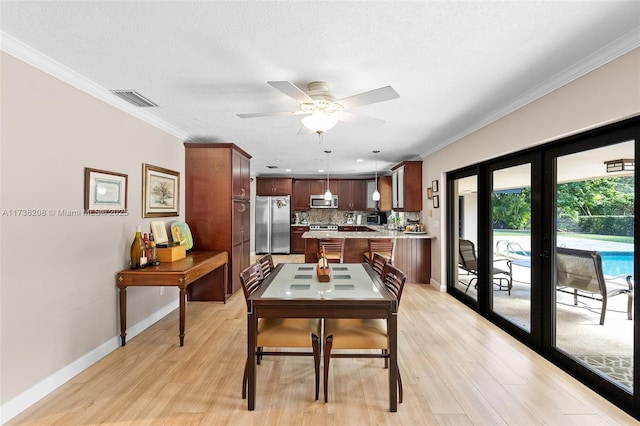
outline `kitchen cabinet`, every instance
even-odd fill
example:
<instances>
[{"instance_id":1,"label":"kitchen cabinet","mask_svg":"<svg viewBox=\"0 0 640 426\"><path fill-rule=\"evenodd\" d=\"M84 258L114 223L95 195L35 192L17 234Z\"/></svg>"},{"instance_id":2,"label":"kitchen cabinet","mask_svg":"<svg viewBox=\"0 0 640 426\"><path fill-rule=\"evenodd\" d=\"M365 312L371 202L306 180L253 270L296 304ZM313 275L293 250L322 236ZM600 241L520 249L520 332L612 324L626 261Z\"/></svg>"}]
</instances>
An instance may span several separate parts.
<instances>
[{"instance_id":1,"label":"kitchen cabinet","mask_svg":"<svg viewBox=\"0 0 640 426\"><path fill-rule=\"evenodd\" d=\"M406 161L397 165L392 168L392 208L396 211L416 212L422 210L422 161Z\"/></svg>"},{"instance_id":2,"label":"kitchen cabinet","mask_svg":"<svg viewBox=\"0 0 640 426\"><path fill-rule=\"evenodd\" d=\"M366 192L366 182L363 180L340 180L338 183L338 210L363 211L366 209L366 204L365 200Z\"/></svg>"},{"instance_id":3,"label":"kitchen cabinet","mask_svg":"<svg viewBox=\"0 0 640 426\"><path fill-rule=\"evenodd\" d=\"M310 180L305 180L297 179L293 182L292 211L308 211L310 208Z\"/></svg>"},{"instance_id":4,"label":"kitchen cabinet","mask_svg":"<svg viewBox=\"0 0 640 426\"><path fill-rule=\"evenodd\" d=\"M366 211L388 211L392 210L392 176L380 176L378 179L378 190L380 194L380 201L373 201L372 196L375 189L375 180L366 180L366 186L367 193L366 198Z\"/></svg>"},{"instance_id":5,"label":"kitchen cabinet","mask_svg":"<svg viewBox=\"0 0 640 426\"><path fill-rule=\"evenodd\" d=\"M301 237L305 232L309 231L309 226L299 226L295 225L291 227L291 254L305 254L305 240Z\"/></svg>"},{"instance_id":6,"label":"kitchen cabinet","mask_svg":"<svg viewBox=\"0 0 640 426\"><path fill-rule=\"evenodd\" d=\"M229 257L227 288L220 294L203 291L195 286L190 300L216 300L225 301L227 297L241 287L239 276L240 271L249 264L250 236L250 181L249 172L251 156L235 145L228 143L207 144L203 143L185 143L185 220L193 233L194 249L203 250L226 251ZM212 279L217 282L225 277L218 276Z\"/></svg>"},{"instance_id":7,"label":"kitchen cabinet","mask_svg":"<svg viewBox=\"0 0 640 426\"><path fill-rule=\"evenodd\" d=\"M258 177L256 180L256 195L261 196L281 196L292 195L293 187L293 178L268 178Z\"/></svg>"}]
</instances>

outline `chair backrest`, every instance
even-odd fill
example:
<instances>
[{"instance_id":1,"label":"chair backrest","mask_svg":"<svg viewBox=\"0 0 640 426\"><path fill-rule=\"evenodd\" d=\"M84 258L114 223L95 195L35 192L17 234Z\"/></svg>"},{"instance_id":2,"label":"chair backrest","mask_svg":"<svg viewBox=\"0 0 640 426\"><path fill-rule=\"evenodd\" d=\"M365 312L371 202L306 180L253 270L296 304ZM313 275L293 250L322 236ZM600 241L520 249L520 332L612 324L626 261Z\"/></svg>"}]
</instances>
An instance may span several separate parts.
<instances>
[{"instance_id":1,"label":"chair backrest","mask_svg":"<svg viewBox=\"0 0 640 426\"><path fill-rule=\"evenodd\" d=\"M474 243L469 240L459 239L459 264L466 270L476 272L478 268L476 255Z\"/></svg>"},{"instance_id":2,"label":"chair backrest","mask_svg":"<svg viewBox=\"0 0 640 426\"><path fill-rule=\"evenodd\" d=\"M371 265L374 271L381 277L382 277L383 272L384 268L387 263L387 259L383 256L377 252L375 252L372 258Z\"/></svg>"},{"instance_id":3,"label":"chair backrest","mask_svg":"<svg viewBox=\"0 0 640 426\"><path fill-rule=\"evenodd\" d=\"M395 295L400 305L400 301L406 279L406 274L402 271L396 267L387 262L384 267L382 276L382 280L385 286L389 291Z\"/></svg>"},{"instance_id":4,"label":"chair backrest","mask_svg":"<svg viewBox=\"0 0 640 426\"><path fill-rule=\"evenodd\" d=\"M373 261L373 255L375 252L384 253L390 253L390 261L393 265L394 261L395 239L388 239L368 238L368 246L369 258L371 265Z\"/></svg>"},{"instance_id":5,"label":"chair backrest","mask_svg":"<svg viewBox=\"0 0 640 426\"><path fill-rule=\"evenodd\" d=\"M556 247L556 274L557 280L556 285L562 287L569 287L592 293L606 294L606 287L602 269L602 260L600 255L597 251L593 251Z\"/></svg>"},{"instance_id":6,"label":"chair backrest","mask_svg":"<svg viewBox=\"0 0 640 426\"><path fill-rule=\"evenodd\" d=\"M248 309L249 307L248 299L254 292L258 290L264 279L262 272L261 264L256 262L246 268L240 272L240 278Z\"/></svg>"},{"instance_id":7,"label":"chair backrest","mask_svg":"<svg viewBox=\"0 0 640 426\"><path fill-rule=\"evenodd\" d=\"M335 257L335 258L339 257L339 263L343 263L344 256L344 252L345 238L334 238L330 239L318 239L319 251L322 252L322 248L325 247L325 253L330 261Z\"/></svg>"},{"instance_id":8,"label":"chair backrest","mask_svg":"<svg viewBox=\"0 0 640 426\"><path fill-rule=\"evenodd\" d=\"M274 269L274 265L273 258L271 254L266 254L258 259L257 261L261 266L262 271L263 275L264 278L268 277Z\"/></svg>"}]
</instances>

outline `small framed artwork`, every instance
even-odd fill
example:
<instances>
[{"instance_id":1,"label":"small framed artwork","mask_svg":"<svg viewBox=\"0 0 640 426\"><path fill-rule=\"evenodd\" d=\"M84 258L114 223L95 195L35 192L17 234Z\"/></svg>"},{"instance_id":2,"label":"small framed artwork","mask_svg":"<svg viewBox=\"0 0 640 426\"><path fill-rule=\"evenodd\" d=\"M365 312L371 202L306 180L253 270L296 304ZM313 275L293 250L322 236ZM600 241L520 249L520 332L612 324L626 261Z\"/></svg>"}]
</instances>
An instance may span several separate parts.
<instances>
[{"instance_id":1,"label":"small framed artwork","mask_svg":"<svg viewBox=\"0 0 640 426\"><path fill-rule=\"evenodd\" d=\"M432 183L432 189L433 193L435 193L439 192L439 184L438 180L433 180Z\"/></svg>"},{"instance_id":2,"label":"small framed artwork","mask_svg":"<svg viewBox=\"0 0 640 426\"><path fill-rule=\"evenodd\" d=\"M127 209L127 188L128 176L125 174L90 168L85 168L84 203L85 213L91 214L110 213L124 213Z\"/></svg>"},{"instance_id":3,"label":"small framed artwork","mask_svg":"<svg viewBox=\"0 0 640 426\"><path fill-rule=\"evenodd\" d=\"M433 192L432 188L427 188L427 197L428 199L432 199L433 197Z\"/></svg>"},{"instance_id":4,"label":"small framed artwork","mask_svg":"<svg viewBox=\"0 0 640 426\"><path fill-rule=\"evenodd\" d=\"M433 204L433 208L439 208L439 195L434 195L432 200Z\"/></svg>"},{"instance_id":5,"label":"small framed artwork","mask_svg":"<svg viewBox=\"0 0 640 426\"><path fill-rule=\"evenodd\" d=\"M151 221L150 225L152 233L154 237L154 241L158 244L164 244L168 243L168 236L166 230L165 221Z\"/></svg>"},{"instance_id":6,"label":"small framed artwork","mask_svg":"<svg viewBox=\"0 0 640 426\"><path fill-rule=\"evenodd\" d=\"M143 182L142 205L143 217L167 217L179 215L179 201L180 179L179 172L148 164L143 164Z\"/></svg>"}]
</instances>

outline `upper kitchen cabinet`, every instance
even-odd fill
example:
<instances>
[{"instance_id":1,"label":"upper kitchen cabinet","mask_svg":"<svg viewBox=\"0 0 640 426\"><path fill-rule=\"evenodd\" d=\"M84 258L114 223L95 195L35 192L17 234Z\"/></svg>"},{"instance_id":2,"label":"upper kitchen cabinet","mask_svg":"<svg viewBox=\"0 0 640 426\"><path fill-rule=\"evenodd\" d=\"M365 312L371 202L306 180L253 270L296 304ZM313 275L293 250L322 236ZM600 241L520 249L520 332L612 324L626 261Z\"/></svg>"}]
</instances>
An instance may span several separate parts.
<instances>
[{"instance_id":1,"label":"upper kitchen cabinet","mask_svg":"<svg viewBox=\"0 0 640 426\"><path fill-rule=\"evenodd\" d=\"M256 181L256 195L261 196L281 196L292 195L293 189L293 178L274 178L258 177Z\"/></svg>"},{"instance_id":2,"label":"upper kitchen cabinet","mask_svg":"<svg viewBox=\"0 0 640 426\"><path fill-rule=\"evenodd\" d=\"M185 143L185 219L192 232L195 250L218 250L228 252L229 260L227 271L227 287L223 288L224 277L212 274L204 290L196 283L190 285L190 300L224 300L241 287L239 276L240 271L249 264L250 228L250 183L249 172L251 156L235 145L228 143Z\"/></svg>"},{"instance_id":3,"label":"upper kitchen cabinet","mask_svg":"<svg viewBox=\"0 0 640 426\"><path fill-rule=\"evenodd\" d=\"M340 180L338 183L338 206L339 210L363 211L366 210L366 180Z\"/></svg>"},{"instance_id":4,"label":"upper kitchen cabinet","mask_svg":"<svg viewBox=\"0 0 640 426\"><path fill-rule=\"evenodd\" d=\"M406 161L397 165L392 168L392 207L394 211L417 212L422 210L422 161Z\"/></svg>"},{"instance_id":5,"label":"upper kitchen cabinet","mask_svg":"<svg viewBox=\"0 0 640 426\"><path fill-rule=\"evenodd\" d=\"M380 201L373 201L372 195L376 188L375 180L366 180L366 186L367 191L366 198L366 210L371 211L388 211L392 210L392 176L380 176L378 179L378 190L380 194Z\"/></svg>"},{"instance_id":6,"label":"upper kitchen cabinet","mask_svg":"<svg viewBox=\"0 0 640 426\"><path fill-rule=\"evenodd\" d=\"M293 183L293 199L292 203L293 207L292 210L297 211L306 211L310 209L310 180L302 180L296 179Z\"/></svg>"}]
</instances>

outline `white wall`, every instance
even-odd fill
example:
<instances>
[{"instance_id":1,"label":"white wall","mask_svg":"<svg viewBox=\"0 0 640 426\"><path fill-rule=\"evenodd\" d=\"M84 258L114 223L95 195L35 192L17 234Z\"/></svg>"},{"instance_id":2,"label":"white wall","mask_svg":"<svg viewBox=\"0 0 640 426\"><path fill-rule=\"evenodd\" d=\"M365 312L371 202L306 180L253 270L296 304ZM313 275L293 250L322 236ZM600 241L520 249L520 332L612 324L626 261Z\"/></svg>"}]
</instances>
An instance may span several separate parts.
<instances>
[{"instance_id":1,"label":"white wall","mask_svg":"<svg viewBox=\"0 0 640 426\"><path fill-rule=\"evenodd\" d=\"M433 210L431 216L427 215L427 229L438 237L432 241L432 283L443 289L446 283L445 270L446 259L441 255L446 252L446 227L444 222L446 217L446 173L469 165L551 141L576 133L625 119L640 114L640 49L635 49L518 110L423 159L423 185L427 188L432 180L440 179L441 209L432 209L431 200L424 199L423 211Z\"/></svg>"},{"instance_id":2,"label":"white wall","mask_svg":"<svg viewBox=\"0 0 640 426\"><path fill-rule=\"evenodd\" d=\"M128 251L137 223L149 230L150 219L143 219L141 212L142 162L184 173L184 148L180 139L156 128L3 52L1 61L1 117L0 270L0 335L1 419L5 421L99 358L118 347L119 319L115 274L128 266ZM57 210L83 211L84 167L128 174L128 216L60 216ZM143 328L177 305L177 292L170 289L161 297L158 288L129 288L128 293L128 325ZM42 209L47 215L36 217L20 216L19 209ZM180 201L180 217L163 218L169 223L184 218L183 196ZM185 191L181 181L181 195Z\"/></svg>"}]
</instances>

